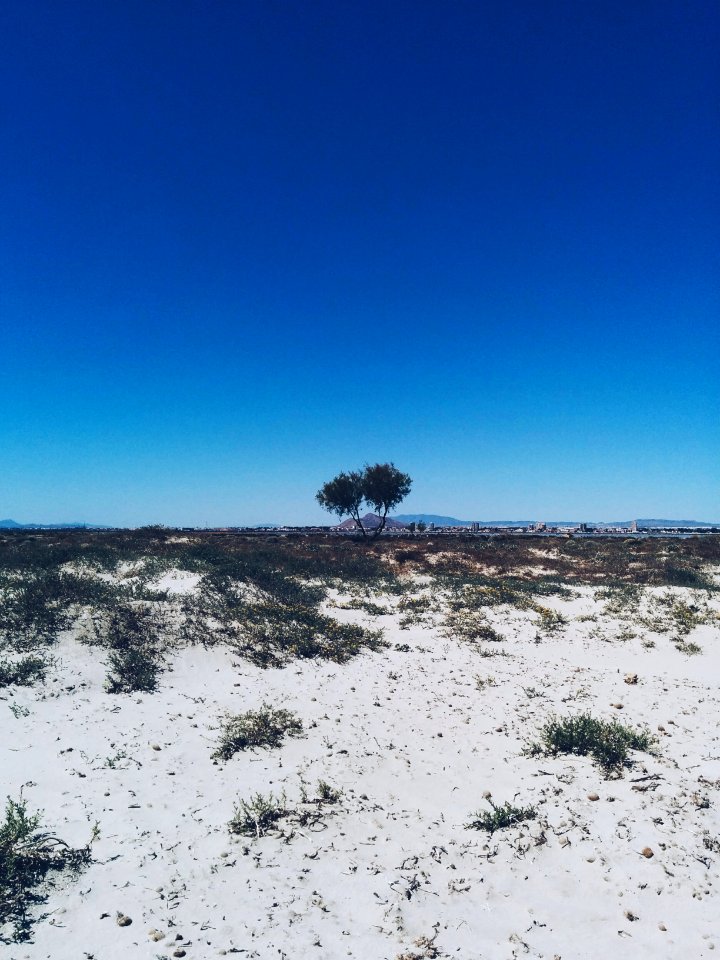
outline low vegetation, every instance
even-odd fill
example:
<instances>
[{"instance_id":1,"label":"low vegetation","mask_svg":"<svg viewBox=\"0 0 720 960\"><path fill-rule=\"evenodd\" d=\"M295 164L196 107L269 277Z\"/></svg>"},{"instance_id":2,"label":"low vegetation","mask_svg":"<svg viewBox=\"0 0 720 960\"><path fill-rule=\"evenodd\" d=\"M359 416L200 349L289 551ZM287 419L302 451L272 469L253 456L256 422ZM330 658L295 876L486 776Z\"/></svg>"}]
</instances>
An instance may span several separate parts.
<instances>
[{"instance_id":1,"label":"low vegetation","mask_svg":"<svg viewBox=\"0 0 720 960\"><path fill-rule=\"evenodd\" d=\"M466 826L467 829L483 830L491 834L499 830L533 819L537 818L537 810L533 807L517 807L507 802L501 805L494 804L492 800L488 800L491 809L474 813L473 818Z\"/></svg>"},{"instance_id":2,"label":"low vegetation","mask_svg":"<svg viewBox=\"0 0 720 960\"><path fill-rule=\"evenodd\" d=\"M282 834L285 840L290 840L297 828L323 828L324 809L338 803L343 793L322 779L318 781L316 795L309 798L306 786L302 784L300 801L297 806L290 807L284 792L279 798L270 793L266 795L257 793L247 800L241 799L228 826L232 834L253 838L259 838L273 831Z\"/></svg>"},{"instance_id":3,"label":"low vegetation","mask_svg":"<svg viewBox=\"0 0 720 960\"><path fill-rule=\"evenodd\" d=\"M649 731L635 729L618 721L605 721L593 717L587 712L578 715L564 718L551 717L542 729L539 742L531 747L531 752L551 755L566 754L591 757L601 768L607 776L620 774L623 768L628 762L630 750L651 751L655 741Z\"/></svg>"},{"instance_id":4,"label":"low vegetation","mask_svg":"<svg viewBox=\"0 0 720 960\"><path fill-rule=\"evenodd\" d=\"M26 656L13 662L7 661L0 661L0 688L12 685L29 686L43 679L46 673L47 665L44 659L34 656Z\"/></svg>"},{"instance_id":5,"label":"low vegetation","mask_svg":"<svg viewBox=\"0 0 720 960\"><path fill-rule=\"evenodd\" d=\"M159 626L157 616L150 610L124 605L112 611L108 617L95 624L94 642L109 648L108 673L105 684L107 692L113 694L156 691L161 670Z\"/></svg>"},{"instance_id":6,"label":"low vegetation","mask_svg":"<svg viewBox=\"0 0 720 960\"><path fill-rule=\"evenodd\" d=\"M82 868L91 862L91 843L81 848L73 848L51 833L41 830L41 814L28 814L26 801L7 799L5 819L0 825L0 943L9 944L31 940L33 923L41 918L33 914L33 908L47 900L44 884L50 873L65 871L75 876Z\"/></svg>"},{"instance_id":7,"label":"low vegetation","mask_svg":"<svg viewBox=\"0 0 720 960\"><path fill-rule=\"evenodd\" d=\"M271 792L267 796L257 793L248 800L241 799L228 826L231 833L251 838L264 836L272 828L288 813L285 795L277 799Z\"/></svg>"},{"instance_id":8,"label":"low vegetation","mask_svg":"<svg viewBox=\"0 0 720 960\"><path fill-rule=\"evenodd\" d=\"M237 752L257 748L279 748L286 736L299 736L303 729L302 723L292 712L282 709L276 709L264 704L259 710L251 710L239 715L228 717L223 725L218 746L212 754L213 758L228 760Z\"/></svg>"}]
</instances>

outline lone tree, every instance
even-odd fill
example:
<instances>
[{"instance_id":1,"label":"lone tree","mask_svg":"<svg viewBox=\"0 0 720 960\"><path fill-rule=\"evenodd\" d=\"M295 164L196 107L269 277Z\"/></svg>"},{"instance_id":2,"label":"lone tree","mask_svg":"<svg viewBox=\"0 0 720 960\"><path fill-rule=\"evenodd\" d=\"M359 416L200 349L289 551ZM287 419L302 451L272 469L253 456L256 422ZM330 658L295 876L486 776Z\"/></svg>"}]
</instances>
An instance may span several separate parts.
<instances>
[{"instance_id":1,"label":"lone tree","mask_svg":"<svg viewBox=\"0 0 720 960\"><path fill-rule=\"evenodd\" d=\"M362 523L360 513L361 505L365 503L378 515L379 523L371 531L373 540L379 536L386 524L388 512L400 504L410 491L412 483L410 476L401 472L392 463L378 464L371 466L366 465L362 471L342 472L323 486L316 495L316 499L323 508L341 517L350 516L356 523L364 538L368 537L369 532Z\"/></svg>"}]
</instances>

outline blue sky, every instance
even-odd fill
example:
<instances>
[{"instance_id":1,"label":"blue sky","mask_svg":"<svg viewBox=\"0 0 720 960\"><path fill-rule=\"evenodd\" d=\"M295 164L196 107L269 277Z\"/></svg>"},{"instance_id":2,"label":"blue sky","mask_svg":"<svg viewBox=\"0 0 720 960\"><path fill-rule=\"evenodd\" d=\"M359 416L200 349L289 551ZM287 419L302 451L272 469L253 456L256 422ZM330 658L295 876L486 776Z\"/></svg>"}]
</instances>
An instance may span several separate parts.
<instances>
[{"instance_id":1,"label":"blue sky","mask_svg":"<svg viewBox=\"0 0 720 960\"><path fill-rule=\"evenodd\" d=\"M368 462L392 460L416 480L404 509L474 518L625 519L637 515L720 520L720 297L718 288L720 9L709 2L376 2L248 0L241 3L25 0L0 12L3 177L0 186L0 515L23 521L208 524L323 520L313 494L332 474Z\"/></svg>"}]
</instances>

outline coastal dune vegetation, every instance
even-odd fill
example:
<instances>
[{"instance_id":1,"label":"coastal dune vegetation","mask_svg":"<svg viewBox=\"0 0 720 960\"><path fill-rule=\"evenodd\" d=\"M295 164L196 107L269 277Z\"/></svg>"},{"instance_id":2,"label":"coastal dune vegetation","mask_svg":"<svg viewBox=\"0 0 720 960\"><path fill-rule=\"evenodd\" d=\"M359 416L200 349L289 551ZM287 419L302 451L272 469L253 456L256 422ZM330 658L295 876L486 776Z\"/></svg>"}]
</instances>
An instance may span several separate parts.
<instances>
[{"instance_id":1,"label":"coastal dune vegetation","mask_svg":"<svg viewBox=\"0 0 720 960\"><path fill-rule=\"evenodd\" d=\"M131 531L12 531L0 533L0 709L5 710L0 785L7 802L0 838L0 943L22 943L23 957L123 956L130 946L152 959L161 943L176 957L245 951L248 955L385 956L593 956L587 926L597 923L618 956L635 956L617 931L649 953L703 956L714 940L720 845L720 698L715 680L720 648L720 539L712 537L624 539L398 534L361 542L351 536L189 531L153 527ZM594 896L581 898L566 879L581 877ZM572 906L572 919L556 908L550 889Z\"/></svg>"}]
</instances>

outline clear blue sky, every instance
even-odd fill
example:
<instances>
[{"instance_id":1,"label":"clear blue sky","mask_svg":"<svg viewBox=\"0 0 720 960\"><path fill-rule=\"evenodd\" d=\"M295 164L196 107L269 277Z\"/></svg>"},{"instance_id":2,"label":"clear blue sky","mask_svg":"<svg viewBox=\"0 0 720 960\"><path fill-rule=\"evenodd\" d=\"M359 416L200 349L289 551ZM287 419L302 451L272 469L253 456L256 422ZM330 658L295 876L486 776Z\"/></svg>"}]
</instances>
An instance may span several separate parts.
<instances>
[{"instance_id":1,"label":"clear blue sky","mask_svg":"<svg viewBox=\"0 0 720 960\"><path fill-rule=\"evenodd\" d=\"M390 459L416 479L404 510L480 518L622 519L637 516L720 520L719 107L720 8L714 0L553 2L456 0L196 2L192 0L26 0L4 4L0 16L2 178L0 184L0 519L197 524L321 520L314 491L338 470Z\"/></svg>"}]
</instances>

